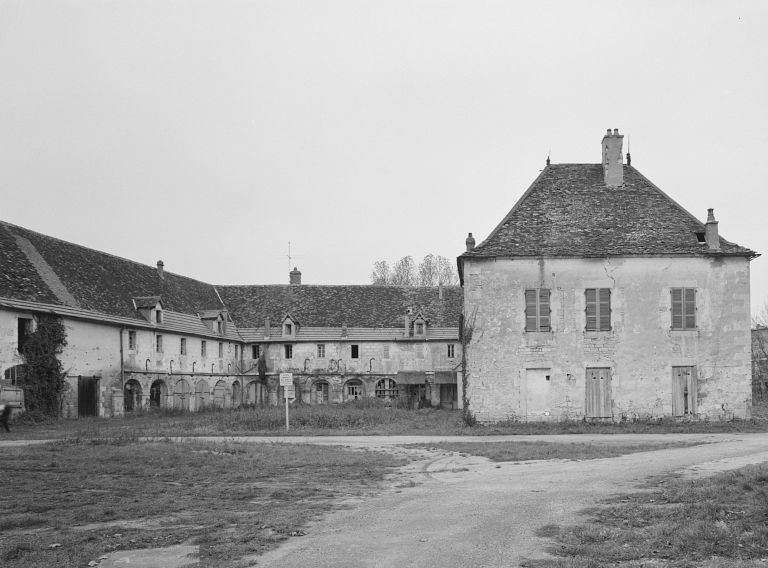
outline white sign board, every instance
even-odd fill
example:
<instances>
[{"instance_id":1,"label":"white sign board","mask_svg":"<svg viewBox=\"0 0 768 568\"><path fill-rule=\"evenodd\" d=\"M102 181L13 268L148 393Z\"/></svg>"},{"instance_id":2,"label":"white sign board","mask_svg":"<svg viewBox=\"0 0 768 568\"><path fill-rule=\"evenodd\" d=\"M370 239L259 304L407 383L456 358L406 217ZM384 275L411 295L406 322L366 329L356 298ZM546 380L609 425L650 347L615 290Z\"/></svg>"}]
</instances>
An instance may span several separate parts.
<instances>
[{"instance_id":1,"label":"white sign board","mask_svg":"<svg viewBox=\"0 0 768 568\"><path fill-rule=\"evenodd\" d=\"M293 384L293 374L291 373L280 373L279 378L280 382L280 386L292 386Z\"/></svg>"},{"instance_id":2,"label":"white sign board","mask_svg":"<svg viewBox=\"0 0 768 568\"><path fill-rule=\"evenodd\" d=\"M293 385L289 386L284 387L284 395L286 399L291 400L295 399L296 398L295 393L295 388Z\"/></svg>"}]
</instances>

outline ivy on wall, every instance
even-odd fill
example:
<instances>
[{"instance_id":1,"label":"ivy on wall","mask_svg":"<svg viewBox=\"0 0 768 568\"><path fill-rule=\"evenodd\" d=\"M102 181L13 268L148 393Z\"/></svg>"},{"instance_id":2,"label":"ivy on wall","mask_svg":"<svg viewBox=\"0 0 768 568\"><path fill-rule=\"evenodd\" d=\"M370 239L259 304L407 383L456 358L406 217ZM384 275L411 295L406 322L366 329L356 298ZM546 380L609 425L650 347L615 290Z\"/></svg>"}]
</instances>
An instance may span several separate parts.
<instances>
[{"instance_id":1,"label":"ivy on wall","mask_svg":"<svg viewBox=\"0 0 768 568\"><path fill-rule=\"evenodd\" d=\"M58 357L67 343L65 327L61 319L54 316L40 315L37 321L37 330L27 335L21 348L20 353L27 367L24 383L24 393L26 409L31 412L37 412L50 416L58 417L60 410L61 394L65 387L65 374L62 370L62 365Z\"/></svg>"}]
</instances>

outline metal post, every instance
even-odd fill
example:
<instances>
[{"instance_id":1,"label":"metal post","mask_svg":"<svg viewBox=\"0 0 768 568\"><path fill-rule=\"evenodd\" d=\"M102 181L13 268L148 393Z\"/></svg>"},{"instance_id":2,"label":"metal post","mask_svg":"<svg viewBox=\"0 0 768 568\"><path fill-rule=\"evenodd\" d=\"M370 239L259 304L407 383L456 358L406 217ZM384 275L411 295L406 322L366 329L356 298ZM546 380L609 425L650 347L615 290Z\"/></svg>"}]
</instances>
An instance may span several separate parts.
<instances>
[{"instance_id":1,"label":"metal post","mask_svg":"<svg viewBox=\"0 0 768 568\"><path fill-rule=\"evenodd\" d=\"M285 406L286 429L286 432L290 431L289 430L289 402L287 397L287 393L285 391L285 387L283 387L284 392Z\"/></svg>"}]
</instances>

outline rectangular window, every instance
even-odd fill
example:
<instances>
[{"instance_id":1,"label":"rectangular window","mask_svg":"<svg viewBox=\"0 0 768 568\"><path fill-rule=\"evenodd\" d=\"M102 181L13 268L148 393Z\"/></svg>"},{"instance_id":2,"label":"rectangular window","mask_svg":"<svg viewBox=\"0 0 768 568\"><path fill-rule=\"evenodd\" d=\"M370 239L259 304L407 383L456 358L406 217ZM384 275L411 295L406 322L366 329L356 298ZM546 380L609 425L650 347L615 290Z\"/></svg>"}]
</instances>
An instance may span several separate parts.
<instances>
[{"instance_id":1,"label":"rectangular window","mask_svg":"<svg viewBox=\"0 0 768 568\"><path fill-rule=\"evenodd\" d=\"M163 336L161 335L157 335L156 338L156 352L158 353L162 353L163 351Z\"/></svg>"},{"instance_id":2,"label":"rectangular window","mask_svg":"<svg viewBox=\"0 0 768 568\"><path fill-rule=\"evenodd\" d=\"M224 322L222 321L217 321L217 331L219 335L222 335L224 332Z\"/></svg>"},{"instance_id":3,"label":"rectangular window","mask_svg":"<svg viewBox=\"0 0 768 568\"><path fill-rule=\"evenodd\" d=\"M585 290L586 302L586 325L585 327L586 331L611 331L611 306L610 302L611 292L610 288L590 288Z\"/></svg>"},{"instance_id":4,"label":"rectangular window","mask_svg":"<svg viewBox=\"0 0 768 568\"><path fill-rule=\"evenodd\" d=\"M317 358L325 358L325 345L323 344L317 344Z\"/></svg>"},{"instance_id":5,"label":"rectangular window","mask_svg":"<svg viewBox=\"0 0 768 568\"><path fill-rule=\"evenodd\" d=\"M253 345L252 348L252 359L258 359L260 356L260 346L258 345Z\"/></svg>"},{"instance_id":6,"label":"rectangular window","mask_svg":"<svg viewBox=\"0 0 768 568\"><path fill-rule=\"evenodd\" d=\"M128 330L128 346L129 350L136 350L136 331L132 330Z\"/></svg>"},{"instance_id":7,"label":"rectangular window","mask_svg":"<svg viewBox=\"0 0 768 568\"><path fill-rule=\"evenodd\" d=\"M187 351L186 338L181 338L180 341L180 354L182 355L186 355Z\"/></svg>"},{"instance_id":8,"label":"rectangular window","mask_svg":"<svg viewBox=\"0 0 768 568\"><path fill-rule=\"evenodd\" d=\"M156 318L156 323L162 323L162 311L158 309L155 314Z\"/></svg>"},{"instance_id":9,"label":"rectangular window","mask_svg":"<svg viewBox=\"0 0 768 568\"><path fill-rule=\"evenodd\" d=\"M684 330L696 329L696 288L671 288L671 329Z\"/></svg>"},{"instance_id":10,"label":"rectangular window","mask_svg":"<svg viewBox=\"0 0 768 568\"><path fill-rule=\"evenodd\" d=\"M207 353L207 342L204 340L202 340L201 343L201 357L206 357Z\"/></svg>"},{"instance_id":11,"label":"rectangular window","mask_svg":"<svg viewBox=\"0 0 768 568\"><path fill-rule=\"evenodd\" d=\"M235 345L235 360L239 360L239 346L237 345Z\"/></svg>"},{"instance_id":12,"label":"rectangular window","mask_svg":"<svg viewBox=\"0 0 768 568\"><path fill-rule=\"evenodd\" d=\"M219 358L223 358L224 355L223 344L224 343L220 342L218 344L218 356Z\"/></svg>"},{"instance_id":13,"label":"rectangular window","mask_svg":"<svg viewBox=\"0 0 768 568\"><path fill-rule=\"evenodd\" d=\"M388 359L390 358L390 345L386 344L383 347L383 358Z\"/></svg>"},{"instance_id":14,"label":"rectangular window","mask_svg":"<svg viewBox=\"0 0 768 568\"><path fill-rule=\"evenodd\" d=\"M551 320L550 316L551 312L550 305L550 289L527 289L525 293L526 331L531 332L547 332L551 330L550 322Z\"/></svg>"},{"instance_id":15,"label":"rectangular window","mask_svg":"<svg viewBox=\"0 0 768 568\"><path fill-rule=\"evenodd\" d=\"M285 323L284 326L284 335L292 335L293 329L293 327L291 323Z\"/></svg>"},{"instance_id":16,"label":"rectangular window","mask_svg":"<svg viewBox=\"0 0 768 568\"><path fill-rule=\"evenodd\" d=\"M290 344L285 344L284 346L284 350L285 358L288 359L292 359L292 355L293 351L292 347L294 347Z\"/></svg>"},{"instance_id":17,"label":"rectangular window","mask_svg":"<svg viewBox=\"0 0 768 568\"><path fill-rule=\"evenodd\" d=\"M359 346L357 345L351 345L351 359L355 359L359 358Z\"/></svg>"},{"instance_id":18,"label":"rectangular window","mask_svg":"<svg viewBox=\"0 0 768 568\"><path fill-rule=\"evenodd\" d=\"M416 335L423 335L424 333L424 324L420 322L419 322L417 323L416 324Z\"/></svg>"},{"instance_id":19,"label":"rectangular window","mask_svg":"<svg viewBox=\"0 0 768 568\"><path fill-rule=\"evenodd\" d=\"M21 352L30 335L33 331L33 319L29 318L18 318L18 351Z\"/></svg>"},{"instance_id":20,"label":"rectangular window","mask_svg":"<svg viewBox=\"0 0 768 568\"><path fill-rule=\"evenodd\" d=\"M448 358L454 358L455 356L455 348L454 344L448 344L447 347L447 354Z\"/></svg>"}]
</instances>

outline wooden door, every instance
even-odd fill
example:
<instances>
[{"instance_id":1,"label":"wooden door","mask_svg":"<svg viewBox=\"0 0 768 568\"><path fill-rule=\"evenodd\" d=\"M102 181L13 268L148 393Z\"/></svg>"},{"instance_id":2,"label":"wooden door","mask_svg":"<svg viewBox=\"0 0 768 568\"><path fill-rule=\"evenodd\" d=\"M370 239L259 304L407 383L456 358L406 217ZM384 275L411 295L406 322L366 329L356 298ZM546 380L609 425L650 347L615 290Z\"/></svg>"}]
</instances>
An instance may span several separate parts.
<instances>
[{"instance_id":1,"label":"wooden door","mask_svg":"<svg viewBox=\"0 0 768 568\"><path fill-rule=\"evenodd\" d=\"M697 392L696 369L691 366L672 367L672 410L673 416L692 416L696 414Z\"/></svg>"},{"instance_id":2,"label":"wooden door","mask_svg":"<svg viewBox=\"0 0 768 568\"><path fill-rule=\"evenodd\" d=\"M78 414L80 417L89 416L97 416L98 386L98 379L90 377L79 377L78 382Z\"/></svg>"},{"instance_id":3,"label":"wooden door","mask_svg":"<svg viewBox=\"0 0 768 568\"><path fill-rule=\"evenodd\" d=\"M585 414L587 418L612 418L612 401L611 372L610 368L587 368L586 375L586 412Z\"/></svg>"}]
</instances>

